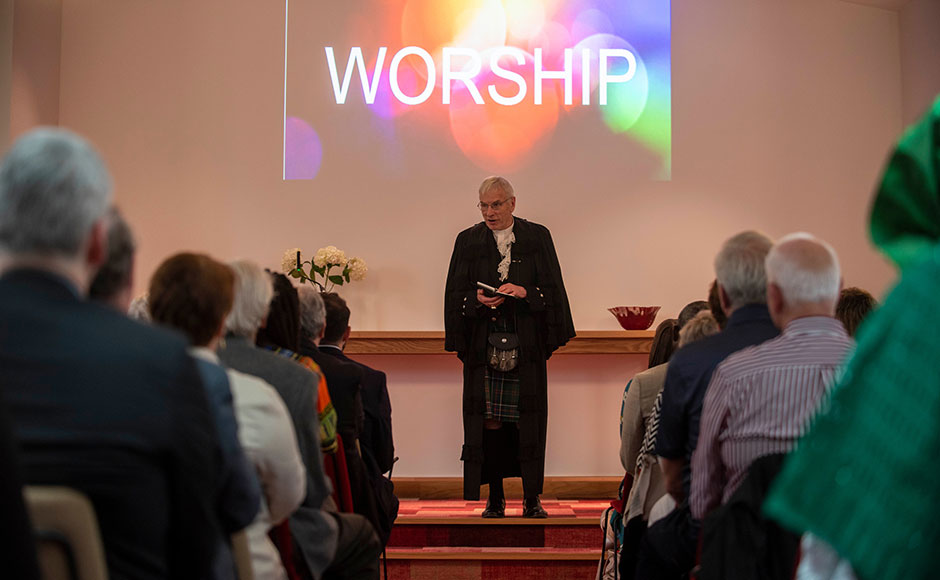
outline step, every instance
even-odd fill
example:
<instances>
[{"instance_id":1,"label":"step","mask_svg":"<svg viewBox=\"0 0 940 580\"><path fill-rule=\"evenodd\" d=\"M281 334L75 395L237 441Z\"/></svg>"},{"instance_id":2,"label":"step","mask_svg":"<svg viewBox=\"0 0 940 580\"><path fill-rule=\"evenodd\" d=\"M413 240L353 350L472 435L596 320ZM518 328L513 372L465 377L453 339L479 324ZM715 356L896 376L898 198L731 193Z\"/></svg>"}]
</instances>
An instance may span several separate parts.
<instances>
[{"instance_id":1,"label":"step","mask_svg":"<svg viewBox=\"0 0 940 580\"><path fill-rule=\"evenodd\" d=\"M486 505L486 501L444 500L428 500L400 499L399 514L396 524L423 523L434 521L454 523L491 522L480 517ZM565 500L542 498L542 505L552 519L581 522L599 522L600 515L611 503L607 500ZM497 520L501 522L539 522L539 520L522 519L522 499L508 499L506 507L507 518Z\"/></svg>"},{"instance_id":2,"label":"step","mask_svg":"<svg viewBox=\"0 0 940 580\"><path fill-rule=\"evenodd\" d=\"M488 548L592 549L600 546L601 536L599 521L601 511L607 507L607 501L562 501L545 499L542 504L552 517L544 519L521 518L522 500L508 500L507 505L507 518L485 519L479 516L485 506L485 502L418 500L402 500L400 514L392 531L388 546L396 548L440 548L447 547Z\"/></svg>"},{"instance_id":3,"label":"step","mask_svg":"<svg viewBox=\"0 0 940 580\"><path fill-rule=\"evenodd\" d=\"M518 548L458 548L389 549L387 553L388 572L390 580L491 580L507 578L514 580L590 580L595 577L600 551L590 549Z\"/></svg>"},{"instance_id":4,"label":"step","mask_svg":"<svg viewBox=\"0 0 940 580\"><path fill-rule=\"evenodd\" d=\"M622 476L546 476L543 485L543 497L566 499L613 499L617 496ZM464 490L462 477L394 477L395 494L400 498L440 499L462 499ZM522 487L520 478L509 478L504 481L505 492L508 497L522 497ZM485 497L488 486L484 485L482 489Z\"/></svg>"},{"instance_id":5,"label":"step","mask_svg":"<svg viewBox=\"0 0 940 580\"><path fill-rule=\"evenodd\" d=\"M489 547L428 547L424 548L388 548L387 553L388 560L454 560L493 561L597 561L600 557L600 549L582 548L561 549L557 548L511 548Z\"/></svg>"}]
</instances>

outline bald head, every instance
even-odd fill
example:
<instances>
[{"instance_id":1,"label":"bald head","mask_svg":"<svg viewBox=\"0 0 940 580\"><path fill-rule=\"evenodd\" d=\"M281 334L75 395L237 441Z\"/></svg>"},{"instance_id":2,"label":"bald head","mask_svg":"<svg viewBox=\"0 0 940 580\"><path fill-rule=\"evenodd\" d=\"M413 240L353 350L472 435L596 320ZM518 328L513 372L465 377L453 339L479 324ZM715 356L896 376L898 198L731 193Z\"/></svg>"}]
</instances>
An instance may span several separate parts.
<instances>
[{"instance_id":1,"label":"bald head","mask_svg":"<svg viewBox=\"0 0 940 580\"><path fill-rule=\"evenodd\" d=\"M807 233L795 233L782 238L770 249L765 262L768 287L768 299L774 321L780 326L797 317L818 315L833 316L841 287L841 273L837 255L829 244Z\"/></svg>"}]
</instances>

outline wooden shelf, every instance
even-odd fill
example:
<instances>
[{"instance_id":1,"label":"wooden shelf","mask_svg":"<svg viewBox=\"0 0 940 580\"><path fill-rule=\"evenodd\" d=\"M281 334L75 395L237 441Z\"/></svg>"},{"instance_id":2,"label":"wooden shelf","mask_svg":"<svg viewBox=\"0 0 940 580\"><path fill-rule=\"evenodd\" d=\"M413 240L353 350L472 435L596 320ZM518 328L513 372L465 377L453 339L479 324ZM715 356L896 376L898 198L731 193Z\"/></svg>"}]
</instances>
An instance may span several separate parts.
<instances>
[{"instance_id":1,"label":"wooden shelf","mask_svg":"<svg viewBox=\"0 0 940 580\"><path fill-rule=\"evenodd\" d=\"M345 349L347 354L413 355L418 354L452 354L444 351L444 331L353 331ZM654 332L650 330L642 331L632 331L617 330L613 331L578 331L577 336L554 354L649 354Z\"/></svg>"}]
</instances>

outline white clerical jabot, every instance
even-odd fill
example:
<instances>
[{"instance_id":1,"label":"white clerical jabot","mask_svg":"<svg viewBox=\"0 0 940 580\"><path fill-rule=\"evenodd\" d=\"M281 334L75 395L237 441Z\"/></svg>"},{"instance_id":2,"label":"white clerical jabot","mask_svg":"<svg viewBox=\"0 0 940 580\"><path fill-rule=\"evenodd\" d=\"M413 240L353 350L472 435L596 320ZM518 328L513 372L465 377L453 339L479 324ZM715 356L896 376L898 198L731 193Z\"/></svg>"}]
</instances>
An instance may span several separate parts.
<instances>
[{"instance_id":1,"label":"white clerical jabot","mask_svg":"<svg viewBox=\"0 0 940 580\"><path fill-rule=\"evenodd\" d=\"M505 282L508 277L511 260L511 247L515 240L513 232L514 221L508 228L501 230L492 230L495 238L498 250L502 258L498 266L499 281Z\"/></svg>"}]
</instances>

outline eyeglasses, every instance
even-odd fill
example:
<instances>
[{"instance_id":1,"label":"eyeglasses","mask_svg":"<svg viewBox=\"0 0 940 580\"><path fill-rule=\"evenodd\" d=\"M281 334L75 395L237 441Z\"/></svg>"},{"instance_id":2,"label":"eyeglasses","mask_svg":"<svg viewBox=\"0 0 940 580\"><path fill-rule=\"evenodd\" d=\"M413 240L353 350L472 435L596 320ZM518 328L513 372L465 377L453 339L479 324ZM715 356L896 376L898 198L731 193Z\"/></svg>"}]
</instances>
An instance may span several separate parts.
<instances>
[{"instance_id":1,"label":"eyeglasses","mask_svg":"<svg viewBox=\"0 0 940 580\"><path fill-rule=\"evenodd\" d=\"M480 210L485 212L489 209L493 209L494 211L498 211L502 207L508 203L509 199L501 201L496 201L492 203L488 204L483 202L478 202L477 206Z\"/></svg>"}]
</instances>

